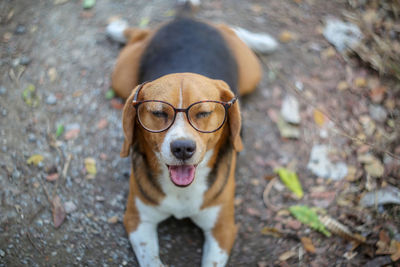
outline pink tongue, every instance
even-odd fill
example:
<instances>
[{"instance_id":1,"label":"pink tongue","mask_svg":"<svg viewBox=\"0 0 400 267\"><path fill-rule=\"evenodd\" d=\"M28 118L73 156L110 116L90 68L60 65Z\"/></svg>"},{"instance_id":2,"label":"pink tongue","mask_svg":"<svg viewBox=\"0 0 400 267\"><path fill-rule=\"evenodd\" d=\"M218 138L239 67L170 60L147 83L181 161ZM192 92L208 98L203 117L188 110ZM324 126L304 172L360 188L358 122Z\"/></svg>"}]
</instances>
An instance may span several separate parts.
<instances>
[{"instance_id":1,"label":"pink tongue","mask_svg":"<svg viewBox=\"0 0 400 267\"><path fill-rule=\"evenodd\" d=\"M168 166L171 180L175 185L183 187L190 185L193 182L195 174L195 166L193 165L178 165L174 166Z\"/></svg>"}]
</instances>

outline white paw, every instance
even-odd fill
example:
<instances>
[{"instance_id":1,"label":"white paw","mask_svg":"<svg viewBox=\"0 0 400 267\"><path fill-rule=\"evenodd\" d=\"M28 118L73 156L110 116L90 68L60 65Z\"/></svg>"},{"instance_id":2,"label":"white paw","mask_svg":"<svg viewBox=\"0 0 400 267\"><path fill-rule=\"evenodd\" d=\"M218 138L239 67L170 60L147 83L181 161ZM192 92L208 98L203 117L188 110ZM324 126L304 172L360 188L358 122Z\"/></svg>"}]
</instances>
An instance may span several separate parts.
<instances>
[{"instance_id":1,"label":"white paw","mask_svg":"<svg viewBox=\"0 0 400 267\"><path fill-rule=\"evenodd\" d=\"M201 2L200 0L178 0L179 5L180 4L183 4L187 2L189 2L194 6L196 6L194 7L200 6Z\"/></svg>"},{"instance_id":2,"label":"white paw","mask_svg":"<svg viewBox=\"0 0 400 267\"><path fill-rule=\"evenodd\" d=\"M128 28L128 23L124 20L116 20L108 24L108 25L106 29L107 36L108 36L113 40L120 43L126 43L127 40L126 39L124 35L124 30Z\"/></svg>"},{"instance_id":3,"label":"white paw","mask_svg":"<svg viewBox=\"0 0 400 267\"><path fill-rule=\"evenodd\" d=\"M254 33L242 28L238 27L232 27L232 28L238 37L247 45L254 51L260 53L264 54L265 53L270 53L276 50L278 46L278 43L274 38L267 34L263 33Z\"/></svg>"}]
</instances>

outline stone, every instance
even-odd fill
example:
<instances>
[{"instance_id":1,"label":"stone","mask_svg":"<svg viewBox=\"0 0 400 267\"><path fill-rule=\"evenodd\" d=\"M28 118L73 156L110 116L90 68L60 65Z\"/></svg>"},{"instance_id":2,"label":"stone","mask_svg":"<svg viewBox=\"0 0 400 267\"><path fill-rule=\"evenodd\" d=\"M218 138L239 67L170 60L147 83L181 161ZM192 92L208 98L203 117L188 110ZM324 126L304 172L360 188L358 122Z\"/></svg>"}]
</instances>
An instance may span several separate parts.
<instances>
[{"instance_id":1,"label":"stone","mask_svg":"<svg viewBox=\"0 0 400 267\"><path fill-rule=\"evenodd\" d=\"M352 48L356 46L360 42L363 37L362 33L358 26L352 23L344 22L339 20L335 18L326 18L326 24L323 33L324 37L332 44L334 45L336 49L340 52L345 52L348 48Z\"/></svg>"},{"instance_id":2,"label":"stone","mask_svg":"<svg viewBox=\"0 0 400 267\"><path fill-rule=\"evenodd\" d=\"M379 122L383 122L386 120L387 116L387 112L383 106L378 105L374 105L370 104L368 110L369 108L369 113L371 117L372 118L377 121Z\"/></svg>"},{"instance_id":3,"label":"stone","mask_svg":"<svg viewBox=\"0 0 400 267\"><path fill-rule=\"evenodd\" d=\"M287 95L283 100L282 104L281 111L280 110L283 119L287 122L294 124L299 124L301 119L300 120L299 108L299 104L297 100L294 96L290 95Z\"/></svg>"},{"instance_id":4,"label":"stone","mask_svg":"<svg viewBox=\"0 0 400 267\"><path fill-rule=\"evenodd\" d=\"M49 94L46 98L45 102L47 103L45 104L51 105L55 105L57 103L57 99L54 94Z\"/></svg>"},{"instance_id":5,"label":"stone","mask_svg":"<svg viewBox=\"0 0 400 267\"><path fill-rule=\"evenodd\" d=\"M309 164L308 162L307 168L319 177L335 180L341 180L346 176L348 171L347 166L344 162L333 163L329 160L328 156L329 150L328 146L324 145L314 145L311 152L310 157Z\"/></svg>"},{"instance_id":6,"label":"stone","mask_svg":"<svg viewBox=\"0 0 400 267\"><path fill-rule=\"evenodd\" d=\"M7 90L4 86L0 86L0 95L5 95L6 94Z\"/></svg>"}]
</instances>

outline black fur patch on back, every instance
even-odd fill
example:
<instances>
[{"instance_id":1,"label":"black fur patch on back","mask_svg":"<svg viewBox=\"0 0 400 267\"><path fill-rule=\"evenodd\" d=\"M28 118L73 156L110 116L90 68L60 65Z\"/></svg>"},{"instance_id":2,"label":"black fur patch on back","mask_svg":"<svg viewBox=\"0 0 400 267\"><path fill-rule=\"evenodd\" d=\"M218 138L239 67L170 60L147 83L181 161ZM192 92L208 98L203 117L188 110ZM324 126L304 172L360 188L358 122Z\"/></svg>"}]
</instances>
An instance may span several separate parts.
<instances>
[{"instance_id":1,"label":"black fur patch on back","mask_svg":"<svg viewBox=\"0 0 400 267\"><path fill-rule=\"evenodd\" d=\"M219 32L214 28L206 24L187 17L179 17L164 26L158 31L150 42L143 55L140 62L139 83L154 80L168 74L175 73L189 72L200 74L213 79L219 79L225 81L236 95L237 91L238 68L235 59L225 41Z\"/></svg>"}]
</instances>

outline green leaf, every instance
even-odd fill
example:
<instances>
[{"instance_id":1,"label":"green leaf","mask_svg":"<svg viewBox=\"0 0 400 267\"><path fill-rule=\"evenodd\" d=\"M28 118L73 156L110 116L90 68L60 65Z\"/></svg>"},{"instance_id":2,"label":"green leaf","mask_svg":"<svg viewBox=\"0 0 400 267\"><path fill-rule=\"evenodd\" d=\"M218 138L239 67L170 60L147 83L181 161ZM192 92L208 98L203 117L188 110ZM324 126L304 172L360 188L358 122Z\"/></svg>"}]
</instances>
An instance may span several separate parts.
<instances>
[{"instance_id":1,"label":"green leaf","mask_svg":"<svg viewBox=\"0 0 400 267\"><path fill-rule=\"evenodd\" d=\"M115 94L115 92L111 89L107 91L105 95L105 98L108 100L112 100L110 99L114 98Z\"/></svg>"},{"instance_id":2,"label":"green leaf","mask_svg":"<svg viewBox=\"0 0 400 267\"><path fill-rule=\"evenodd\" d=\"M89 9L93 7L95 5L96 1L97 0L84 0L83 3L83 8L85 9Z\"/></svg>"},{"instance_id":3,"label":"green leaf","mask_svg":"<svg viewBox=\"0 0 400 267\"><path fill-rule=\"evenodd\" d=\"M308 207L308 206L295 205L290 207L289 210L296 219L305 224L329 237L331 236L331 234L325 227L319 219L319 218L316 212Z\"/></svg>"},{"instance_id":4,"label":"green leaf","mask_svg":"<svg viewBox=\"0 0 400 267\"><path fill-rule=\"evenodd\" d=\"M24 90L22 93L22 95L23 99L28 106L33 107L37 107L39 103L39 99L37 95L36 94L36 89L35 85L31 84L29 84Z\"/></svg>"},{"instance_id":5,"label":"green leaf","mask_svg":"<svg viewBox=\"0 0 400 267\"><path fill-rule=\"evenodd\" d=\"M64 130L64 125L60 124L57 126L56 134L56 138L57 138L63 134Z\"/></svg>"},{"instance_id":6,"label":"green leaf","mask_svg":"<svg viewBox=\"0 0 400 267\"><path fill-rule=\"evenodd\" d=\"M297 197L302 198L304 194L302 188L301 184L296 173L289 170L285 168L279 168L274 171L278 173L278 174L280 178L283 182Z\"/></svg>"},{"instance_id":7,"label":"green leaf","mask_svg":"<svg viewBox=\"0 0 400 267\"><path fill-rule=\"evenodd\" d=\"M140 29L141 28L144 28L145 27L149 24L150 20L148 17L143 17L145 18L142 18L139 24Z\"/></svg>"}]
</instances>

